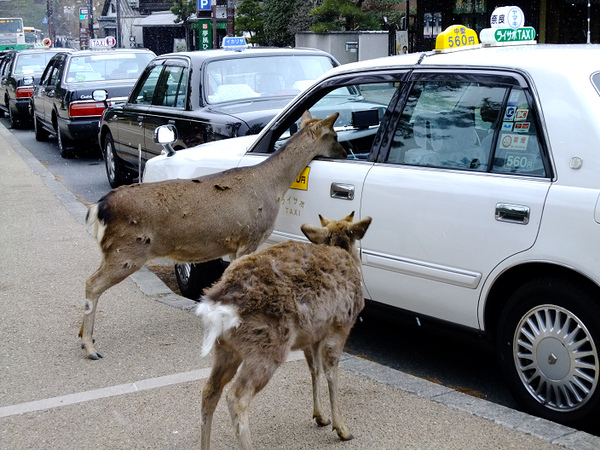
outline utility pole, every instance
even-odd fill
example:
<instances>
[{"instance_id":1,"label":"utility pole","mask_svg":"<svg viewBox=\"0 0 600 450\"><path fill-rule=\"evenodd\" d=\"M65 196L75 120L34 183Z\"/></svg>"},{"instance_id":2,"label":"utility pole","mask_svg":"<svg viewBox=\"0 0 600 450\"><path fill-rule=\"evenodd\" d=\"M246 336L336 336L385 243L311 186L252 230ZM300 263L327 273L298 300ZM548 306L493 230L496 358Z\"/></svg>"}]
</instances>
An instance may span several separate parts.
<instances>
[{"instance_id":1,"label":"utility pole","mask_svg":"<svg viewBox=\"0 0 600 450\"><path fill-rule=\"evenodd\" d=\"M53 22L54 0L47 0L47 7L48 29L48 36L51 42L51 46L54 46L55 40L55 32L53 24Z\"/></svg>"},{"instance_id":2,"label":"utility pole","mask_svg":"<svg viewBox=\"0 0 600 450\"><path fill-rule=\"evenodd\" d=\"M89 19L88 23L89 31L89 38L91 39L95 38L93 28L93 0L89 0Z\"/></svg>"},{"instance_id":3,"label":"utility pole","mask_svg":"<svg viewBox=\"0 0 600 450\"><path fill-rule=\"evenodd\" d=\"M233 0L227 0L227 35L230 36L234 36L235 34L234 18L235 14L235 1Z\"/></svg>"},{"instance_id":4,"label":"utility pole","mask_svg":"<svg viewBox=\"0 0 600 450\"><path fill-rule=\"evenodd\" d=\"M217 23L217 1L215 0L211 0L211 8L212 22L213 26L212 29L212 33L213 49L217 49L219 47L218 44Z\"/></svg>"}]
</instances>

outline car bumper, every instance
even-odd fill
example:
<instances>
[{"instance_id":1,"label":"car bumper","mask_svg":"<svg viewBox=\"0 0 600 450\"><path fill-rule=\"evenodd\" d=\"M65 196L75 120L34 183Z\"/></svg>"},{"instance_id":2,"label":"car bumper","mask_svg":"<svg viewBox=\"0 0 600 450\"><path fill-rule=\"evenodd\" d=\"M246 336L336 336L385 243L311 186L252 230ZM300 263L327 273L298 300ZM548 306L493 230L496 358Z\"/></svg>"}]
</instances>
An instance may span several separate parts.
<instances>
[{"instance_id":1,"label":"car bumper","mask_svg":"<svg viewBox=\"0 0 600 450\"><path fill-rule=\"evenodd\" d=\"M100 117L90 119L64 120L59 119L58 124L59 128L63 132L65 137L74 141L92 140L97 141L100 121Z\"/></svg>"}]
</instances>

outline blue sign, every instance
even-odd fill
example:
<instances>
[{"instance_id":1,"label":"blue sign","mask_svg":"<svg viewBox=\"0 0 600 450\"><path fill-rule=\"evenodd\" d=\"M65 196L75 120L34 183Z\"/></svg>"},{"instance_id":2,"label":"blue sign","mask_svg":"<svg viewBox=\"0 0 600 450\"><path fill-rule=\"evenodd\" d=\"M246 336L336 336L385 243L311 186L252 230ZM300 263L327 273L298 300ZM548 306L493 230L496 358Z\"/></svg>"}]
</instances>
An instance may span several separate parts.
<instances>
[{"instance_id":1,"label":"blue sign","mask_svg":"<svg viewBox=\"0 0 600 450\"><path fill-rule=\"evenodd\" d=\"M227 36L223 38L222 44L222 48L228 49L237 48L245 48L247 47L247 43L244 37Z\"/></svg>"},{"instance_id":2,"label":"blue sign","mask_svg":"<svg viewBox=\"0 0 600 450\"><path fill-rule=\"evenodd\" d=\"M211 0L198 0L198 10L206 11L210 11L211 9Z\"/></svg>"}]
</instances>

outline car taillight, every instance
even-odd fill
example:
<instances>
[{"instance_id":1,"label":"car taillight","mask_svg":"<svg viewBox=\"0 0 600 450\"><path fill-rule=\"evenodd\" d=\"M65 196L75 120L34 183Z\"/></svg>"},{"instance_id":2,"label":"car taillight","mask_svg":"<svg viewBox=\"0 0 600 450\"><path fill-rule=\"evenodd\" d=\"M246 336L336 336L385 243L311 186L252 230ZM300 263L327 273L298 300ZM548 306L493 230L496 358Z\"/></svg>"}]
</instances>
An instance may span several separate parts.
<instances>
[{"instance_id":1,"label":"car taillight","mask_svg":"<svg viewBox=\"0 0 600 450\"><path fill-rule=\"evenodd\" d=\"M71 104L69 110L70 117L98 116L101 116L105 108L104 102L85 102L81 103L75 103Z\"/></svg>"},{"instance_id":2,"label":"car taillight","mask_svg":"<svg viewBox=\"0 0 600 450\"><path fill-rule=\"evenodd\" d=\"M17 88L16 93L16 98L28 98L33 96L34 88L33 86L25 86Z\"/></svg>"}]
</instances>

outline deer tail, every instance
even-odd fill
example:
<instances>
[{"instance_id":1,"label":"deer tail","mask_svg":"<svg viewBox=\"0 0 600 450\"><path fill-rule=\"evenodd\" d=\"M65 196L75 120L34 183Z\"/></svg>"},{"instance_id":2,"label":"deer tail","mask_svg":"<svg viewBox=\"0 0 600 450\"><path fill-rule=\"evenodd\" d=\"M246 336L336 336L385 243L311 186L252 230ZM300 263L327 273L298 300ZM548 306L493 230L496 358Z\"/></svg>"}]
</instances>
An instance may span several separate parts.
<instances>
[{"instance_id":1,"label":"deer tail","mask_svg":"<svg viewBox=\"0 0 600 450\"><path fill-rule=\"evenodd\" d=\"M88 209L86 217L86 226L90 229L91 233L96 239L99 243L102 240L106 226L100 219L98 215L99 209L99 204L92 204Z\"/></svg>"},{"instance_id":2,"label":"deer tail","mask_svg":"<svg viewBox=\"0 0 600 450\"><path fill-rule=\"evenodd\" d=\"M231 329L240 326L241 319L235 306L231 305L226 305L209 300L204 296L196 309L195 314L201 317L204 329L203 343L201 351L201 356L207 356L212 349L216 340L224 333Z\"/></svg>"}]
</instances>

